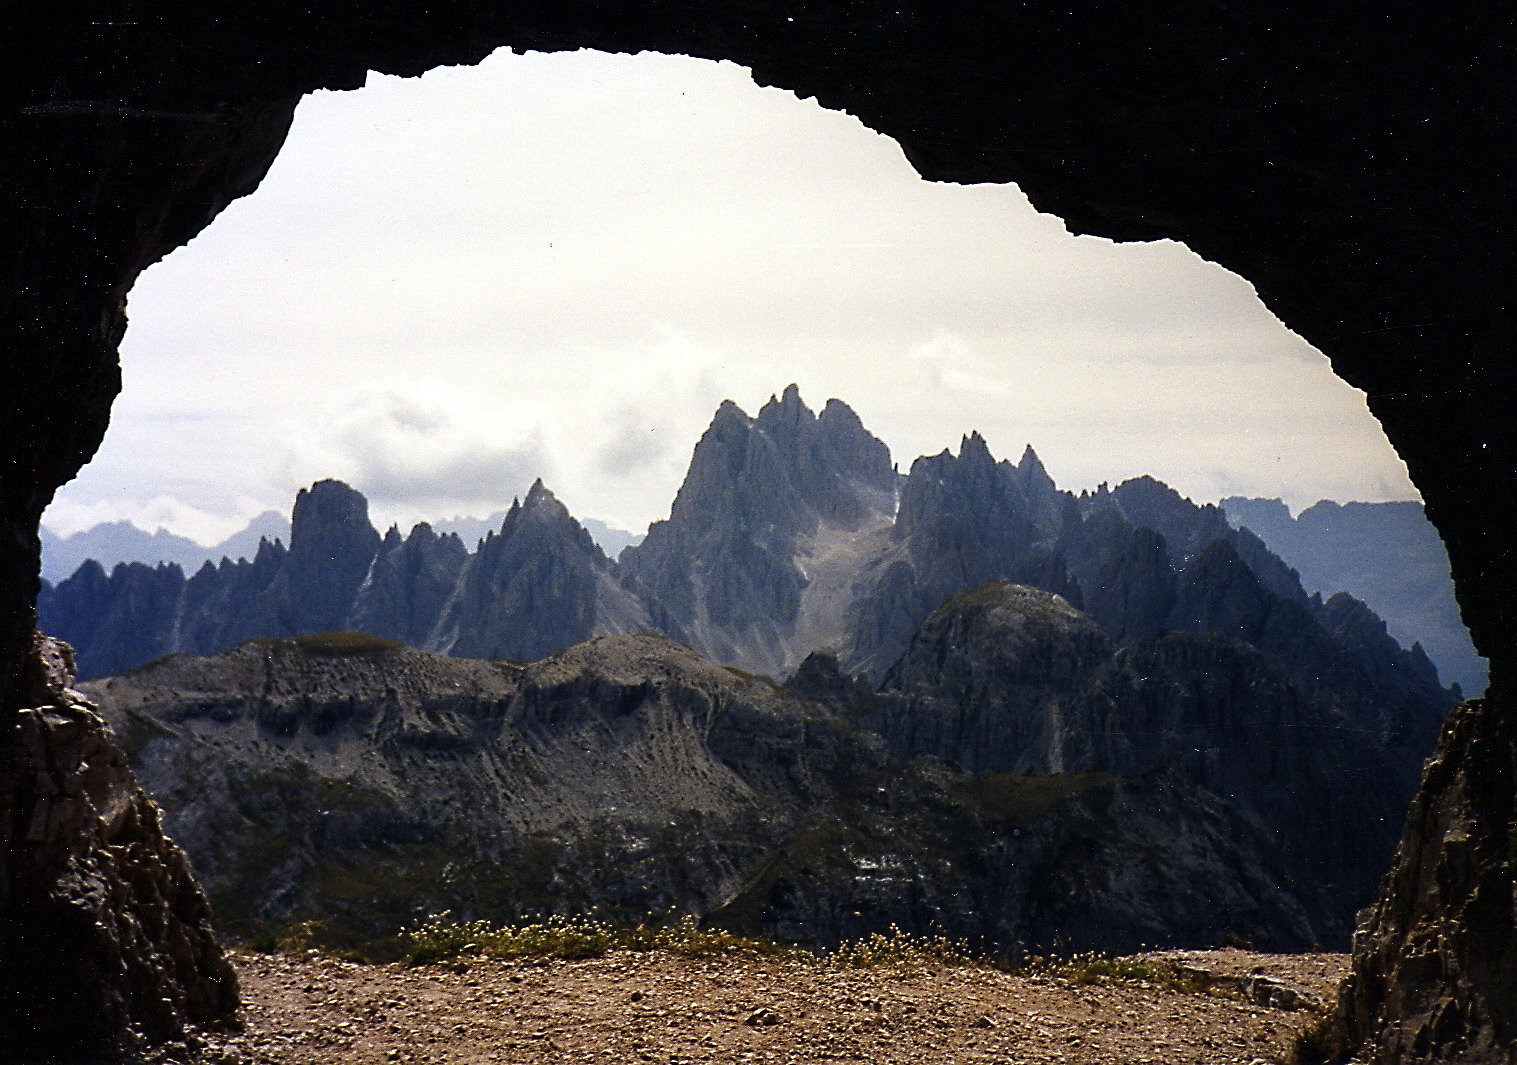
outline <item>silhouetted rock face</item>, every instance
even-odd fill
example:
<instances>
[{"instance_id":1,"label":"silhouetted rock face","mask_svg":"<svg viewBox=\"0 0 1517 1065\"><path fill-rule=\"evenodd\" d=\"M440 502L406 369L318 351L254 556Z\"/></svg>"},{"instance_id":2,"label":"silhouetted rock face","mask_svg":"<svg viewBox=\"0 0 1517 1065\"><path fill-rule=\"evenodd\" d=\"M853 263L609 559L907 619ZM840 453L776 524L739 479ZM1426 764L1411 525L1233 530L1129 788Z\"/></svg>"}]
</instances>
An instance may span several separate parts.
<instances>
[{"instance_id":1,"label":"silhouetted rock face","mask_svg":"<svg viewBox=\"0 0 1517 1065\"><path fill-rule=\"evenodd\" d=\"M1124 644L1156 636L1169 623L1176 607L1177 580L1163 536L1151 528L1140 527L1131 531L1125 544L1101 565L1087 591L1085 606L1091 616L1098 620L1117 643Z\"/></svg>"},{"instance_id":2,"label":"silhouetted rock face","mask_svg":"<svg viewBox=\"0 0 1517 1065\"><path fill-rule=\"evenodd\" d=\"M1116 650L1102 628L1057 597L1029 588L998 583L954 598L927 620L872 702L854 718L881 733L893 753L905 759L928 754L975 773L1009 772L1026 775L1103 772L1127 778L1170 772L1179 784L1200 789L1268 838L1276 861L1298 885L1297 902L1319 937L1342 942L1394 846L1398 821L1412 790L1418 755L1354 726L1332 702L1308 695L1254 646L1234 639L1169 633Z\"/></svg>"},{"instance_id":3,"label":"silhouetted rock face","mask_svg":"<svg viewBox=\"0 0 1517 1065\"><path fill-rule=\"evenodd\" d=\"M1321 937L1295 888L1268 855L1265 836L1218 799L1161 774L1134 781L1111 776L975 777L933 761L907 765L886 755L877 737L854 731L845 715L653 636L607 636L526 666L432 656L376 641L319 637L251 643L213 659L173 656L148 668L91 685L199 867L223 921L238 934L316 918L350 943L380 935L436 910L497 920L535 913L593 912L630 920L669 910L694 913L724 927L821 944L890 927L969 937L1008 949L1128 949L1155 942L1205 944L1231 933L1283 948Z\"/></svg>"},{"instance_id":4,"label":"silhouetted rock face","mask_svg":"<svg viewBox=\"0 0 1517 1065\"><path fill-rule=\"evenodd\" d=\"M1357 503L1317 502L1294 518L1280 500L1231 497L1222 501L1229 520L1258 534L1281 559L1299 570L1305 588L1328 596L1341 590L1355 596L1384 618L1391 633L1406 646L1420 641L1446 683L1458 681L1466 694L1478 695L1486 685L1486 663L1477 655L1460 615L1443 541L1417 502Z\"/></svg>"},{"instance_id":5,"label":"silhouetted rock face","mask_svg":"<svg viewBox=\"0 0 1517 1065\"><path fill-rule=\"evenodd\" d=\"M1070 706L1114 653L1111 640L1098 624L1054 595L1014 584L993 584L951 599L922 625L904 656L885 677L880 693L893 697L877 727L895 751L907 758L929 752L975 774L998 773L1037 775L1067 771L1062 747L1081 723L1069 718Z\"/></svg>"},{"instance_id":6,"label":"silhouetted rock face","mask_svg":"<svg viewBox=\"0 0 1517 1065\"><path fill-rule=\"evenodd\" d=\"M689 470L665 521L654 522L644 542L623 552L622 565L667 606L694 646L722 661L763 672L779 673L795 665L814 646L797 646L807 588L815 583L808 556L822 562L845 548L850 538L888 522L894 507L895 475L886 446L865 430L855 414L842 402L830 400L820 417L810 412L793 384L751 418L729 401L723 403L693 453ZM824 602L816 612L829 613L833 604Z\"/></svg>"},{"instance_id":7,"label":"silhouetted rock face","mask_svg":"<svg viewBox=\"0 0 1517 1065\"><path fill-rule=\"evenodd\" d=\"M172 626L186 582L183 572L174 564L152 566L142 563L120 563L108 578L98 562L89 559L67 580L57 587L45 586L39 598L39 610L48 620L54 636L81 648L77 665L82 676L96 676L123 671L172 651Z\"/></svg>"},{"instance_id":8,"label":"silhouetted rock face","mask_svg":"<svg viewBox=\"0 0 1517 1065\"><path fill-rule=\"evenodd\" d=\"M160 830L158 810L137 785L107 727L91 705L70 689L73 662L66 646L39 637L34 653L27 702L6 742L17 770L6 781L0 798L17 833L6 832L0 863L5 910L0 922L0 994L9 1018L0 1055L7 1061L114 1060L147 1047L184 1039L193 1029L232 1026L237 1005L237 977L211 932L208 906L183 854ZM67 1029L37 1022L57 1011L70 1017Z\"/></svg>"},{"instance_id":9,"label":"silhouetted rock face","mask_svg":"<svg viewBox=\"0 0 1517 1065\"><path fill-rule=\"evenodd\" d=\"M357 593L381 545L381 538L369 522L366 498L343 482L325 479L298 493L292 513L290 551L272 589L272 606L277 624L266 634L297 635L328 632L343 628Z\"/></svg>"},{"instance_id":10,"label":"silhouetted rock face","mask_svg":"<svg viewBox=\"0 0 1517 1065\"><path fill-rule=\"evenodd\" d=\"M1477 700L1453 711L1406 821L1405 833L1379 898L1356 935L1353 968L1339 999L1333 1035L1343 1055L1370 1065L1418 1065L1455 1062L1509 1064L1517 1061L1517 963L1510 948L1517 939L1517 778L1517 719L1493 703ZM1487 825L1506 826L1506 831L1482 830Z\"/></svg>"},{"instance_id":11,"label":"silhouetted rock face","mask_svg":"<svg viewBox=\"0 0 1517 1065\"><path fill-rule=\"evenodd\" d=\"M538 480L523 501L511 507L498 534L491 533L465 565L425 647L464 657L535 660L595 635L678 630L620 572L561 503Z\"/></svg>"},{"instance_id":12,"label":"silhouetted rock face","mask_svg":"<svg viewBox=\"0 0 1517 1065\"><path fill-rule=\"evenodd\" d=\"M422 646L432 632L471 555L457 534L438 535L428 523L419 523L404 540L393 527L386 536L382 548L357 593L346 627L413 646Z\"/></svg>"}]
</instances>

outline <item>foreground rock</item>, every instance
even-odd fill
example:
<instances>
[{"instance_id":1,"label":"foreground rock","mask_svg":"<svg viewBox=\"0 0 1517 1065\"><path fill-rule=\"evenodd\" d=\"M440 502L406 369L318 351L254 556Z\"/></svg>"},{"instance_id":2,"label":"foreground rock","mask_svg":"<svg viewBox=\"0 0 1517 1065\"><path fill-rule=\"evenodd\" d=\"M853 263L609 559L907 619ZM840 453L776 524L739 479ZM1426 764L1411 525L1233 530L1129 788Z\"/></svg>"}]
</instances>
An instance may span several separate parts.
<instances>
[{"instance_id":1,"label":"foreground rock","mask_svg":"<svg viewBox=\"0 0 1517 1065\"><path fill-rule=\"evenodd\" d=\"M1357 937L1352 973L1340 999L1333 1036L1340 1057L1355 1056L1372 1065L1432 1062L1517 1063L1517 865L1517 715L1494 701L1476 701L1454 711L1408 817L1406 832L1379 899ZM1480 831L1483 825L1507 825L1506 833Z\"/></svg>"},{"instance_id":2,"label":"foreground rock","mask_svg":"<svg viewBox=\"0 0 1517 1065\"><path fill-rule=\"evenodd\" d=\"M165 1042L193 1038L194 1029L232 1025L238 999L236 976L211 931L207 904L182 852L162 834L157 808L138 787L105 725L89 703L69 687L73 664L65 646L39 638L34 653L28 708L20 711L5 741L13 774L3 782L3 919L0 928L0 1059L9 1062L103 1060ZM72 1020L66 1030L39 1021L63 1010Z\"/></svg>"},{"instance_id":3,"label":"foreground rock","mask_svg":"<svg viewBox=\"0 0 1517 1065\"><path fill-rule=\"evenodd\" d=\"M1086 984L972 968L900 968L844 969L770 958L728 957L693 959L657 953L622 953L579 962L523 963L480 962L443 967L367 966L318 957L236 956L247 996L245 1033L226 1044L222 1059L257 1065L363 1065L378 1061L471 1065L500 1062L795 1062L959 1063L996 1061L1026 1065L1237 1065L1280 1060L1298 1033L1321 1017L1311 1009L1271 1008L1231 990L1249 980L1285 988L1307 1000L1329 999L1347 961L1342 955L1269 955L1227 951L1179 956L1175 961L1217 978L1218 991L1182 991L1143 980Z\"/></svg>"}]
</instances>

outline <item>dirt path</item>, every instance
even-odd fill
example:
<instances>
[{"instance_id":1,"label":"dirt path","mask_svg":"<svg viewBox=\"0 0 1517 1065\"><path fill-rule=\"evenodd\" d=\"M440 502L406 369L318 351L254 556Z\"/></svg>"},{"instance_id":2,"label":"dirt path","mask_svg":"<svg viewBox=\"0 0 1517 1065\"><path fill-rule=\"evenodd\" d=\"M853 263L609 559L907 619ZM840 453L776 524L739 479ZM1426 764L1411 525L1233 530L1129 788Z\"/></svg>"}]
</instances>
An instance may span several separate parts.
<instances>
[{"instance_id":1,"label":"dirt path","mask_svg":"<svg viewBox=\"0 0 1517 1065\"><path fill-rule=\"evenodd\" d=\"M1234 990L1205 993L1121 980L1081 986L1062 979L1016 976L988 969L850 970L774 958L694 959L659 953L619 953L595 960L547 963L487 962L411 968L354 964L317 956L235 955L244 988L246 1032L214 1045L207 1059L218 1065L311 1065L587 1063L686 1065L705 1063L1064 1063L1068 1065L1240 1065L1276 1061L1315 1014L1309 1009L1285 1010L1247 1002ZM1215 974L1262 974L1306 995L1327 999L1347 967L1344 955L1273 956L1226 951L1168 955Z\"/></svg>"}]
</instances>

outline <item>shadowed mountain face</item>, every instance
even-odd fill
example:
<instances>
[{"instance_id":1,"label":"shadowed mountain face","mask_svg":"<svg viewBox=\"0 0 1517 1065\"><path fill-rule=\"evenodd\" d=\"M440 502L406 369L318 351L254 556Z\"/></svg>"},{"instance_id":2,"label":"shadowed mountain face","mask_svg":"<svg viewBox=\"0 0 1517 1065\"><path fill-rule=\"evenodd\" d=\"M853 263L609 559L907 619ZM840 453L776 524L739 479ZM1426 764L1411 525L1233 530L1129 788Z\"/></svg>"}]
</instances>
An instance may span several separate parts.
<instances>
[{"instance_id":1,"label":"shadowed mountain face","mask_svg":"<svg viewBox=\"0 0 1517 1065\"><path fill-rule=\"evenodd\" d=\"M622 552L621 563L669 607L695 645L721 661L776 675L806 655L809 616L832 605L808 603L806 593L814 584L813 570L826 569L835 555L888 522L894 510L896 477L886 446L867 432L851 409L834 399L817 415L807 408L794 385L750 418L730 402L723 404L697 446L668 520L654 523L643 542Z\"/></svg>"},{"instance_id":2,"label":"shadowed mountain face","mask_svg":"<svg viewBox=\"0 0 1517 1065\"><path fill-rule=\"evenodd\" d=\"M173 656L141 671L87 685L195 863L226 927L242 936L315 919L339 942L360 943L444 908L463 918L585 912L629 920L668 911L699 914L708 924L818 945L898 927L972 939L1008 953L1054 948L1125 950L1152 943L1208 945L1233 936L1283 950L1344 939L1348 927L1319 896L1329 892L1276 853L1283 823L1201 778L1171 750L1132 756L1091 749L1063 759L1079 771L1047 773L1062 739L1046 727L1034 738L1015 738L1024 707L1055 705L1112 664L1112 646L1092 622L1045 592L997 585L945 608L957 630L1023 677L1016 701L963 707L974 725L934 730L942 704L885 693L891 711L815 700L712 662L657 636L602 637L527 666L432 656L368 638L322 637L253 642L213 659ZM924 665L939 637L929 625L915 644L909 674L923 691L978 691L956 660L934 673ZM968 770L953 744L1016 741L1044 750L1026 765L1007 747L997 763ZM1089 656L1056 680L1039 684L1037 657L1072 638ZM869 715L889 717L887 739L869 729ZM1332 825L1350 815L1324 809Z\"/></svg>"},{"instance_id":3,"label":"shadowed mountain face","mask_svg":"<svg viewBox=\"0 0 1517 1065\"><path fill-rule=\"evenodd\" d=\"M1304 587L1328 596L1341 590L1359 598L1384 620L1393 637L1404 644L1420 643L1446 683L1459 683L1467 697L1480 694L1486 687L1487 663L1477 654L1459 614L1447 553L1437 531L1416 502L1352 503L1319 502L1294 517L1280 500L1233 497L1221 502L1230 521L1259 535L1271 550L1299 572Z\"/></svg>"}]
</instances>

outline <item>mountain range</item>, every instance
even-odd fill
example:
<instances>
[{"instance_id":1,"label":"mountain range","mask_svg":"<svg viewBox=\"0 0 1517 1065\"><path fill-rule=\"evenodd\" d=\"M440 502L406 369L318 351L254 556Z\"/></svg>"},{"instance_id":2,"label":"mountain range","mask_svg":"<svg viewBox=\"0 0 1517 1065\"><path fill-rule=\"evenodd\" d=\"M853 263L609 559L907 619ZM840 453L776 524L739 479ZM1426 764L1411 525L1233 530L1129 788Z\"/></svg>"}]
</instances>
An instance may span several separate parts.
<instances>
[{"instance_id":1,"label":"mountain range","mask_svg":"<svg viewBox=\"0 0 1517 1065\"><path fill-rule=\"evenodd\" d=\"M1460 615L1446 550L1435 526L1427 520L1420 502L1402 501L1376 503L1320 501L1295 515L1278 499L1228 497L1221 504L1230 522L1253 530L1298 573L1304 587L1327 595L1340 589L1362 600L1387 622L1388 631L1402 643L1420 642L1446 682L1458 683L1465 697L1479 697L1486 689L1488 666L1476 650Z\"/></svg>"},{"instance_id":2,"label":"mountain range","mask_svg":"<svg viewBox=\"0 0 1517 1065\"><path fill-rule=\"evenodd\" d=\"M901 654L914 629L949 596L1001 579L1054 591L1093 616L1121 646L1163 630L1229 633L1274 654L1304 684L1336 676L1370 700L1383 676L1444 697L1422 648L1401 649L1370 610L1348 595L1308 595L1295 573L1247 529L1232 529L1220 508L1193 504L1151 477L1077 495L1057 489L1030 446L1016 464L994 458L978 433L965 437L958 452L918 458L904 476L893 467L887 448L837 399L813 414L792 386L752 416L725 402L698 443L668 518L613 560L540 481L473 550L461 538L418 524L408 533L374 531L362 495L338 481L322 481L298 493L288 542L264 539L250 558L203 564L188 578L176 564L85 564L38 599L42 627L74 645L83 678L121 672L175 651L211 655L254 637L291 637L347 628L451 655L532 660L593 636L655 631L724 664L782 677L814 650L832 650L845 670L879 680Z\"/></svg>"},{"instance_id":3,"label":"mountain range","mask_svg":"<svg viewBox=\"0 0 1517 1065\"><path fill-rule=\"evenodd\" d=\"M1419 645L1403 649L1374 612L1349 594L1316 595L1254 534L1148 477L1077 494L1059 490L1030 446L1015 463L996 459L978 433L902 472L850 408L835 399L813 413L793 386L751 416L726 402L698 443L669 517L613 560L540 481L471 550L457 534L372 527L363 495L334 480L298 493L289 544L265 539L252 558L199 567L86 564L39 599L43 627L76 647L88 685L231 926L244 931L318 919L357 941L442 908L498 920L531 912L696 913L709 923L811 943L899 927L966 936L1002 949L1131 949L1146 943L1206 945L1232 937L1282 949L1343 943L1392 850L1422 763L1454 698Z\"/></svg>"},{"instance_id":4,"label":"mountain range","mask_svg":"<svg viewBox=\"0 0 1517 1065\"><path fill-rule=\"evenodd\" d=\"M224 557L234 559L254 557L261 539L289 539L289 519L276 511L270 510L257 516L243 529L211 547L161 529L149 533L126 521L103 523L67 536L58 536L44 525L40 529L43 579L55 583L66 578L87 561L94 560L109 569L122 562L173 563L190 572L207 562L214 562Z\"/></svg>"},{"instance_id":5,"label":"mountain range","mask_svg":"<svg viewBox=\"0 0 1517 1065\"><path fill-rule=\"evenodd\" d=\"M1299 691L1259 654L1230 639L1167 634L1120 651L1095 622L1049 592L1001 582L949 600L924 625L879 691L841 673L829 654L811 655L788 685L722 666L658 635L598 636L531 664L436 656L356 633L251 641L214 658L174 655L130 673L85 684L208 890L223 930L246 939L311 921L333 945L366 947L437 912L490 921L582 913L631 923L658 914L695 914L705 925L819 947L897 927L921 935L946 934L1004 954L1246 942L1274 951L1343 945L1390 852L1413 779L1405 752Z\"/></svg>"}]
</instances>

